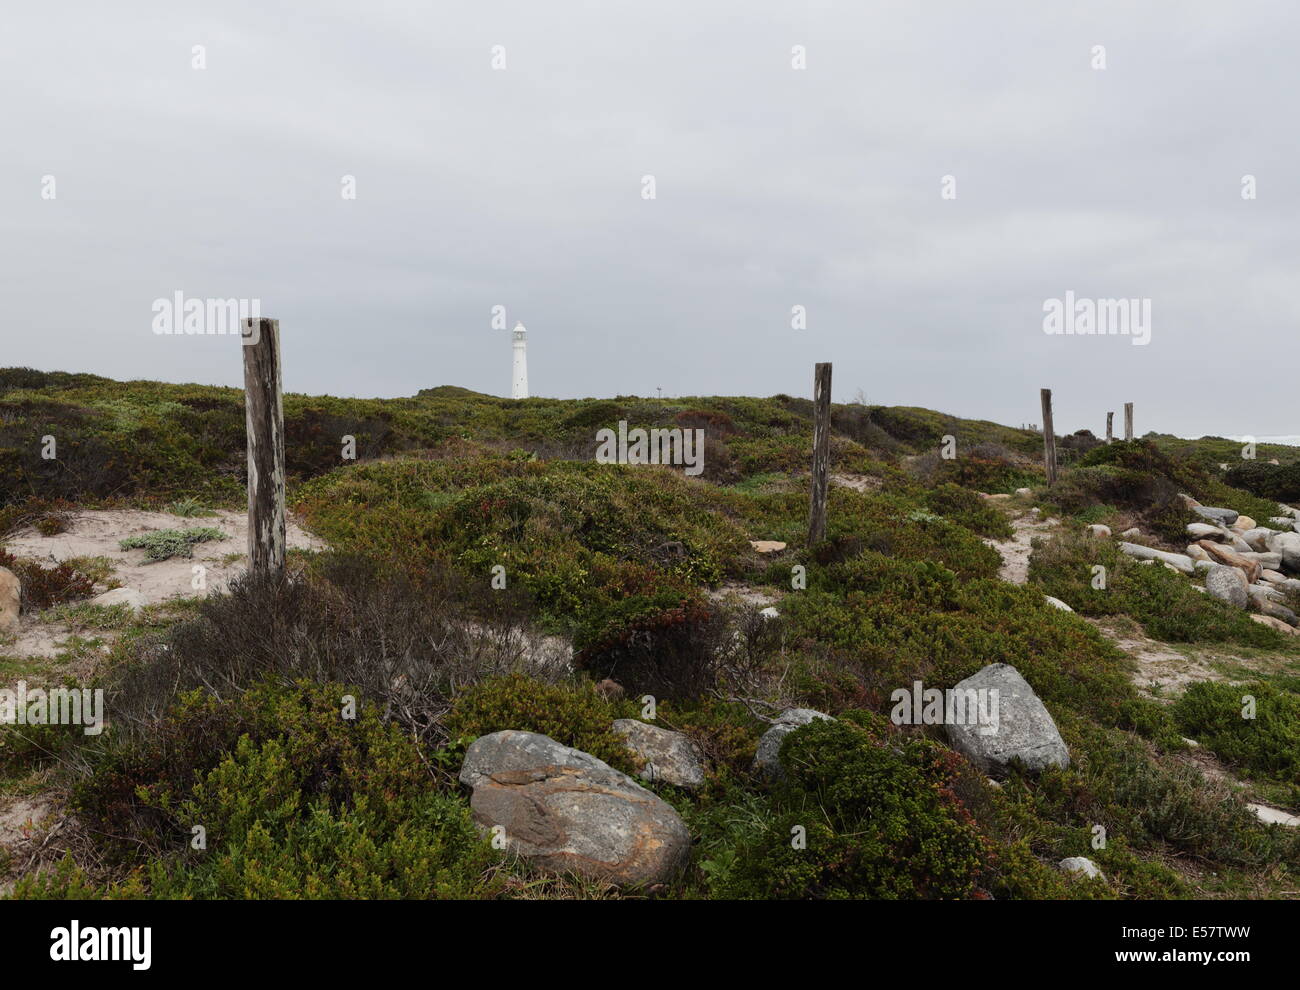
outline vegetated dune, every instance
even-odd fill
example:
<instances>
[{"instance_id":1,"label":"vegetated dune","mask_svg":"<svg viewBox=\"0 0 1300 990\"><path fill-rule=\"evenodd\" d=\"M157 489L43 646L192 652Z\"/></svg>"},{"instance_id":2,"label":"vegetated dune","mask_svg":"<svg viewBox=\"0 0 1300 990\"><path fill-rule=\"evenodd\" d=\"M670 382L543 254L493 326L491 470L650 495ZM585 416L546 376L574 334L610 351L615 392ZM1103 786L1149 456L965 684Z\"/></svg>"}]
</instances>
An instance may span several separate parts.
<instances>
[{"instance_id":1,"label":"vegetated dune","mask_svg":"<svg viewBox=\"0 0 1300 990\"><path fill-rule=\"evenodd\" d=\"M1300 883L1300 737L1296 734L1300 649L1287 624L1257 610L1294 605L1283 572L1273 595L1221 601L1201 577L1142 562L1124 547L1173 556L1187 550L1190 500L1243 514L1278 536L1293 528L1280 506L1300 450L1260 449L1268 469L1221 469L1221 450L1163 436L1106 446L1085 431L1062 439L1060 482L1044 487L1038 433L911 408L837 404L832 417L832 487L825 540L807 544L811 403L797 398L506 400L445 386L390 401L285 396L293 556L286 578L241 579L243 420L237 390L0 370L0 459L6 553L26 578L21 625L59 629L48 651L11 639L0 648L4 680L51 684L66 676L105 689L111 729L96 738L55 726L0 727L0 822L38 809L37 827L0 831L0 869L19 897L115 892L155 896L662 897L1276 897ZM627 426L703 431L705 462L700 478L673 467L594 463L597 432ZM900 715L919 681L920 690L991 684L1006 694L999 729L988 738L922 706ZM178 855L182 808L204 817L216 842L202 861ZM194 553L150 563L118 542L139 530ZM87 604L112 583L141 592L140 606ZM478 837L497 825L508 838L508 858ZM59 461L39 458L39 438L58 437ZM225 536L186 543L184 530L212 526ZM214 594L192 601L196 563ZM1256 699L1255 719L1240 719L1241 695ZM343 460L343 436L356 438L357 461Z\"/></svg>"}]
</instances>

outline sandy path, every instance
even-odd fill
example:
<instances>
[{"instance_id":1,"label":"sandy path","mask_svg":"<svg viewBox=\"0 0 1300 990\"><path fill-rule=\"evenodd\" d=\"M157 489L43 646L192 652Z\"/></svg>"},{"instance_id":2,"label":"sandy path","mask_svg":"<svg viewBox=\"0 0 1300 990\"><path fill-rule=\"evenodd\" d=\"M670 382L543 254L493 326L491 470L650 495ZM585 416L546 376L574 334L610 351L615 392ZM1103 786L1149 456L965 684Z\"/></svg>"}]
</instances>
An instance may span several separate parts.
<instances>
[{"instance_id":1,"label":"sandy path","mask_svg":"<svg viewBox=\"0 0 1300 990\"><path fill-rule=\"evenodd\" d=\"M1030 558L1032 551L1031 542L1034 537L1048 531L1057 525L1057 520L1051 519L1036 522L1025 516L1020 516L1010 519L1014 535L1008 540L1000 541L984 538L984 543L998 551L1003 562L998 575L1003 580L1014 584L1023 585L1027 583Z\"/></svg>"},{"instance_id":2,"label":"sandy path","mask_svg":"<svg viewBox=\"0 0 1300 990\"><path fill-rule=\"evenodd\" d=\"M223 509L204 517L179 517L163 512L116 510L78 510L66 532L47 537L30 527L20 531L3 544L16 557L36 559L46 566L78 557L105 557L113 563L113 577L122 587L137 590L149 606L175 597L193 597L222 591L230 580L246 570L247 514ZM158 530L213 527L227 534L225 538L195 545L192 558L174 558L157 562L146 561L144 550L121 550L119 543L123 538ZM16 643L0 651L21 656L54 656L70 629L55 623L41 623L36 615L23 615ZM326 546L291 520L287 527L287 545L292 549L321 550ZM194 588L195 566L202 566L204 588Z\"/></svg>"}]
</instances>

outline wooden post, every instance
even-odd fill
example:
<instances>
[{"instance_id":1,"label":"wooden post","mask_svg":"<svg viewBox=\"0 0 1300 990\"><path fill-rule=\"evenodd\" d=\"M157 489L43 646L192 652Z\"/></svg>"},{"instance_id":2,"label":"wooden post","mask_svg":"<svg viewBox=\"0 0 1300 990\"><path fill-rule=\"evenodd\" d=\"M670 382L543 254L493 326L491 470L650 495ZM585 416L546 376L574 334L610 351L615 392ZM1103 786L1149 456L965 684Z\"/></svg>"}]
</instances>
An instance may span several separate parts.
<instances>
[{"instance_id":1,"label":"wooden post","mask_svg":"<svg viewBox=\"0 0 1300 990\"><path fill-rule=\"evenodd\" d=\"M1057 466L1055 440L1053 426L1051 389L1042 388L1040 392L1043 421L1044 453L1045 467L1048 485L1054 484L1057 479Z\"/></svg>"},{"instance_id":2,"label":"wooden post","mask_svg":"<svg viewBox=\"0 0 1300 990\"><path fill-rule=\"evenodd\" d=\"M1125 428L1125 441L1133 441L1133 402L1127 402L1124 406Z\"/></svg>"},{"instance_id":3,"label":"wooden post","mask_svg":"<svg viewBox=\"0 0 1300 990\"><path fill-rule=\"evenodd\" d=\"M814 417L813 452L809 528L809 546L814 545L824 539L826 524L826 507L828 491L828 474L832 367L831 363L816 363L814 378Z\"/></svg>"},{"instance_id":4,"label":"wooden post","mask_svg":"<svg viewBox=\"0 0 1300 990\"><path fill-rule=\"evenodd\" d=\"M285 486L285 452L279 331L278 320L253 316L242 321L248 466L248 566L251 573L278 574L284 570L286 539Z\"/></svg>"},{"instance_id":5,"label":"wooden post","mask_svg":"<svg viewBox=\"0 0 1300 990\"><path fill-rule=\"evenodd\" d=\"M1108 411L1106 419L1106 442L1109 446L1113 441L1113 411Z\"/></svg>"}]
</instances>

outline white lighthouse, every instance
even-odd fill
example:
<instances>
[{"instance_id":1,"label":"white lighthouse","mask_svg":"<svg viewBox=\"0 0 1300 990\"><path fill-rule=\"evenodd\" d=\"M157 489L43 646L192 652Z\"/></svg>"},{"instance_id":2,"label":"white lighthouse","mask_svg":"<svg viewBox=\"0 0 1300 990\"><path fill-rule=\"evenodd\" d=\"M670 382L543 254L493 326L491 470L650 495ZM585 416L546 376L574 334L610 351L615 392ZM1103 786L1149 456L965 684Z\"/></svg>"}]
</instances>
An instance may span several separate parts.
<instances>
[{"instance_id":1,"label":"white lighthouse","mask_svg":"<svg viewBox=\"0 0 1300 990\"><path fill-rule=\"evenodd\" d=\"M522 322L517 322L513 332L512 393L511 398L516 399L523 399L529 397L526 356L526 330Z\"/></svg>"}]
</instances>

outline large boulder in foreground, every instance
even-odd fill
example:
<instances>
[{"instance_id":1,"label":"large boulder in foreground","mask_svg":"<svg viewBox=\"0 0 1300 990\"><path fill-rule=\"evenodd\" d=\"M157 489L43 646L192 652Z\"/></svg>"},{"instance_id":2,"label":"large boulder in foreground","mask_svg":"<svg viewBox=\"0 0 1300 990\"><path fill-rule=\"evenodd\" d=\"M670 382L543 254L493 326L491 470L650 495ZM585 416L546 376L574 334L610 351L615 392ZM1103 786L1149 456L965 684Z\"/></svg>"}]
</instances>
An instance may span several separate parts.
<instances>
[{"instance_id":1,"label":"large boulder in foreground","mask_svg":"<svg viewBox=\"0 0 1300 990\"><path fill-rule=\"evenodd\" d=\"M1012 768L1013 762L1020 761L1029 772L1040 772L1050 766L1063 767L1069 766L1069 752L1050 714L1030 686L1013 666L994 662L955 685L954 691L989 691L988 711L992 711L993 697L997 699L997 719L995 724L944 724L950 744L985 773L994 777L1004 777Z\"/></svg>"},{"instance_id":2,"label":"large boulder in foreground","mask_svg":"<svg viewBox=\"0 0 1300 990\"><path fill-rule=\"evenodd\" d=\"M785 736L801 726L806 725L815 720L826 720L835 721L832 717L813 709L794 708L783 711L771 728L760 739L752 767L755 773L768 778L777 778L785 775L779 760L780 749Z\"/></svg>"},{"instance_id":3,"label":"large boulder in foreground","mask_svg":"<svg viewBox=\"0 0 1300 990\"><path fill-rule=\"evenodd\" d=\"M612 730L622 737L636 758L639 776L651 782L660 782L689 790L695 790L703 786L705 779L703 755L697 745L685 734L655 726L633 719L618 719L613 722Z\"/></svg>"},{"instance_id":4,"label":"large boulder in foreground","mask_svg":"<svg viewBox=\"0 0 1300 990\"><path fill-rule=\"evenodd\" d=\"M480 737L468 749L458 779L472 790L471 807L476 824L487 832L499 827L509 849L547 871L573 873L623 886L642 886L668 881L688 863L692 841L687 828L672 807L622 773L593 756L536 733L508 730Z\"/></svg>"}]
</instances>

